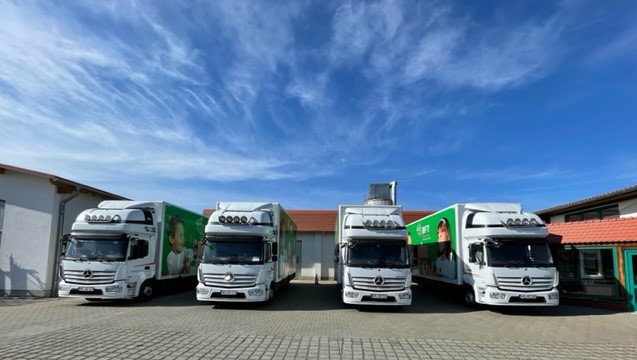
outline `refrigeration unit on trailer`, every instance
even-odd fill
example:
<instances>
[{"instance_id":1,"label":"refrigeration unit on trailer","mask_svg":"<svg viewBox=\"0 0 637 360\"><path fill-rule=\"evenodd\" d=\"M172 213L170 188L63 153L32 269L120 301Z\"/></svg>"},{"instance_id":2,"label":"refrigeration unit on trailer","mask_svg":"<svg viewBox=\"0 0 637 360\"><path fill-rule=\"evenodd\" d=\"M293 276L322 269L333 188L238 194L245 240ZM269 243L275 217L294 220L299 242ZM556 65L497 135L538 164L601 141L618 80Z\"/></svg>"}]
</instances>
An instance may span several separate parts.
<instances>
[{"instance_id":1,"label":"refrigeration unit on trailer","mask_svg":"<svg viewBox=\"0 0 637 360\"><path fill-rule=\"evenodd\" d=\"M558 282L559 278L548 244L548 231L542 220L535 214L524 212L520 203L468 203L456 204L407 225L413 251L417 264L412 273L415 282L426 285L431 281L461 287L467 305L472 306L476 304L534 306L554 306L559 304Z\"/></svg>"},{"instance_id":2,"label":"refrigeration unit on trailer","mask_svg":"<svg viewBox=\"0 0 637 360\"><path fill-rule=\"evenodd\" d=\"M295 277L296 265L296 238L297 226L279 203L235 202L218 202L205 228L202 259L198 269L197 300L216 302L264 302L273 300L276 291L286 285Z\"/></svg>"},{"instance_id":3,"label":"refrigeration unit on trailer","mask_svg":"<svg viewBox=\"0 0 637 360\"><path fill-rule=\"evenodd\" d=\"M407 243L407 234L402 214L402 207L397 205L384 205L370 204L368 205L340 205L337 213L335 257L336 280L343 303L351 305L411 305L412 300L410 266L410 261Z\"/></svg>"},{"instance_id":4,"label":"refrigeration unit on trailer","mask_svg":"<svg viewBox=\"0 0 637 360\"><path fill-rule=\"evenodd\" d=\"M159 289L170 286L195 286L198 242L203 236L206 217L165 202L119 201L103 201L95 208L87 209L80 214L72 225L71 233L63 237L63 252L60 263L59 297L83 297L89 300L106 299L146 299L152 297Z\"/></svg>"}]
</instances>

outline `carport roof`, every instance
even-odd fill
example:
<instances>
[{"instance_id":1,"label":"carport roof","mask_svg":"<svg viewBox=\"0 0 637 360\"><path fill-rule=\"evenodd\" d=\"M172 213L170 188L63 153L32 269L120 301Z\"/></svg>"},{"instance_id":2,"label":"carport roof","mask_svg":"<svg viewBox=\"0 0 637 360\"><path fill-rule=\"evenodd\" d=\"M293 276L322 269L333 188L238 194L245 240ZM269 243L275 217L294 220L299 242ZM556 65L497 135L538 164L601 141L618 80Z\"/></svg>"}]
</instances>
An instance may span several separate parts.
<instances>
[{"instance_id":1,"label":"carport roof","mask_svg":"<svg viewBox=\"0 0 637 360\"><path fill-rule=\"evenodd\" d=\"M583 221L547 224L547 228L550 234L549 237L550 241L567 245L574 244L608 244L631 243L637 243L637 217L629 217L627 218Z\"/></svg>"},{"instance_id":2,"label":"carport roof","mask_svg":"<svg viewBox=\"0 0 637 360\"><path fill-rule=\"evenodd\" d=\"M11 171L24 174L48 179L51 184L56 187L57 194L71 194L76 188L80 190L81 193L86 193L96 195L98 195L107 200L130 200L130 199L79 183L55 175L22 168L10 165L0 163L0 175L4 174L8 171Z\"/></svg>"}]
</instances>

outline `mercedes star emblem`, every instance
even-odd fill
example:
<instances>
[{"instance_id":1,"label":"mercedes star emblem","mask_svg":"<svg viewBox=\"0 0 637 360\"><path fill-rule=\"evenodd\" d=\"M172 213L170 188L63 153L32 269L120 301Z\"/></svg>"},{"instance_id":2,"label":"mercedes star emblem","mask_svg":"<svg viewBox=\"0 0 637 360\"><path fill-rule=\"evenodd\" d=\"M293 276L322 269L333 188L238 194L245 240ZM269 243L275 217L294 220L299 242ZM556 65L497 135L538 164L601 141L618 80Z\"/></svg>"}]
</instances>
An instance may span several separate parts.
<instances>
[{"instance_id":1,"label":"mercedes star emblem","mask_svg":"<svg viewBox=\"0 0 637 360\"><path fill-rule=\"evenodd\" d=\"M532 284L532 280L531 277L527 276L526 276L522 278L522 284L526 286L530 285Z\"/></svg>"},{"instance_id":2,"label":"mercedes star emblem","mask_svg":"<svg viewBox=\"0 0 637 360\"><path fill-rule=\"evenodd\" d=\"M384 283L384 279L380 276L378 276L374 278L374 284L378 286L382 286Z\"/></svg>"},{"instance_id":3,"label":"mercedes star emblem","mask_svg":"<svg viewBox=\"0 0 637 360\"><path fill-rule=\"evenodd\" d=\"M91 270L89 269L88 269L83 272L83 277L88 279L92 277L92 275L93 275Z\"/></svg>"},{"instance_id":4,"label":"mercedes star emblem","mask_svg":"<svg viewBox=\"0 0 637 360\"><path fill-rule=\"evenodd\" d=\"M227 282L232 282L234 279L234 275L231 273L229 272L224 275L224 280Z\"/></svg>"}]
</instances>

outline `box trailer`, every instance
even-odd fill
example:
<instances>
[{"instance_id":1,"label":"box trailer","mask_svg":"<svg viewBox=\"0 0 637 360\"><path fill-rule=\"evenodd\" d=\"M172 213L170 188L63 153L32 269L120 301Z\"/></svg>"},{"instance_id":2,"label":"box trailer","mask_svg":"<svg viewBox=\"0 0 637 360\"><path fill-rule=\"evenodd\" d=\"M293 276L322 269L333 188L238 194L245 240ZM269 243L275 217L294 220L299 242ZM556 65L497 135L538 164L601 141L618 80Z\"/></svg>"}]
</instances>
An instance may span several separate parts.
<instances>
[{"instance_id":1,"label":"box trailer","mask_svg":"<svg viewBox=\"0 0 637 360\"><path fill-rule=\"evenodd\" d=\"M411 305L412 298L409 251L407 245L407 234L402 214L402 207L398 205L369 204L365 205L339 205L336 225L335 254L336 281L343 303L350 305L395 305L404 306Z\"/></svg>"},{"instance_id":2,"label":"box trailer","mask_svg":"<svg viewBox=\"0 0 637 360\"><path fill-rule=\"evenodd\" d=\"M215 302L264 302L273 300L276 291L289 283L296 276L296 240L297 226L279 203L241 202L218 202L205 228L202 258L198 271L197 300Z\"/></svg>"},{"instance_id":3,"label":"box trailer","mask_svg":"<svg viewBox=\"0 0 637 360\"><path fill-rule=\"evenodd\" d=\"M553 261L547 240L548 232L544 223L537 215L523 211L522 205L513 203L469 203L454 205L406 225L416 265L412 271L414 281L422 285L433 281L461 287L467 305L472 306L476 304L538 306L554 306L559 304L558 282L559 276Z\"/></svg>"},{"instance_id":4,"label":"box trailer","mask_svg":"<svg viewBox=\"0 0 637 360\"><path fill-rule=\"evenodd\" d=\"M60 280L58 289L60 297L83 297L89 300L106 299L147 299L153 296L159 289L176 286L182 287L196 284L196 270L199 241L203 236L206 217L163 201L103 201L95 208L88 209L79 214L72 226L71 233L63 236L63 252L59 267Z\"/></svg>"}]
</instances>

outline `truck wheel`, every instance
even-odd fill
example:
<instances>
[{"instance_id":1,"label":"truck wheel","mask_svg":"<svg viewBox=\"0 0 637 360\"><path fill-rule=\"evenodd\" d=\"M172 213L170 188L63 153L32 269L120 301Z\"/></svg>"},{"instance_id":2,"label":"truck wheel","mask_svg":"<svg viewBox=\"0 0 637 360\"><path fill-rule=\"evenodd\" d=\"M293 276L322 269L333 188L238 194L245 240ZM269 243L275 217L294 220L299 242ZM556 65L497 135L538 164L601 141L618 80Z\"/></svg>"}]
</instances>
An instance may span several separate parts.
<instances>
[{"instance_id":1,"label":"truck wheel","mask_svg":"<svg viewBox=\"0 0 637 360\"><path fill-rule=\"evenodd\" d=\"M153 297L154 293L154 285L152 281L148 280L142 284L137 300L142 301L147 301L151 299Z\"/></svg>"},{"instance_id":2,"label":"truck wheel","mask_svg":"<svg viewBox=\"0 0 637 360\"><path fill-rule=\"evenodd\" d=\"M465 289L464 300L467 307L474 309L477 307L476 299L474 289L471 287L467 286Z\"/></svg>"}]
</instances>

